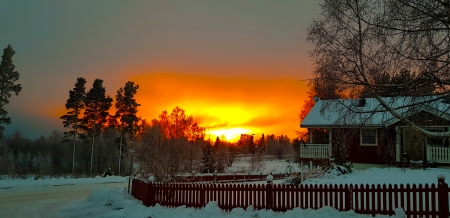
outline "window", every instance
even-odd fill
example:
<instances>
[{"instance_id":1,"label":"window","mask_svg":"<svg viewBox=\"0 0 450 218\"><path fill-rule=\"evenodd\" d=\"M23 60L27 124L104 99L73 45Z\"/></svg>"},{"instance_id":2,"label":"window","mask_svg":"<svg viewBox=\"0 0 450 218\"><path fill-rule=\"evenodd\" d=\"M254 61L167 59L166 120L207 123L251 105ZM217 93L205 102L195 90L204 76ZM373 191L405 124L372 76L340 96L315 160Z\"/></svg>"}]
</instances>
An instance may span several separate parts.
<instances>
[{"instance_id":1,"label":"window","mask_svg":"<svg viewBox=\"0 0 450 218\"><path fill-rule=\"evenodd\" d=\"M361 146L377 146L377 130L375 129L362 129L361 132Z\"/></svg>"},{"instance_id":2,"label":"window","mask_svg":"<svg viewBox=\"0 0 450 218\"><path fill-rule=\"evenodd\" d=\"M448 146L447 141L447 139L443 137L434 137L428 136L426 140L427 140L427 145L436 146ZM445 128L433 128L427 127L429 128L424 128L427 130L433 132L444 132L446 131Z\"/></svg>"},{"instance_id":3,"label":"window","mask_svg":"<svg viewBox=\"0 0 450 218\"><path fill-rule=\"evenodd\" d=\"M310 129L312 136L312 143L315 144L328 144L329 142L329 133L327 129L319 128L312 128L314 129Z\"/></svg>"}]
</instances>

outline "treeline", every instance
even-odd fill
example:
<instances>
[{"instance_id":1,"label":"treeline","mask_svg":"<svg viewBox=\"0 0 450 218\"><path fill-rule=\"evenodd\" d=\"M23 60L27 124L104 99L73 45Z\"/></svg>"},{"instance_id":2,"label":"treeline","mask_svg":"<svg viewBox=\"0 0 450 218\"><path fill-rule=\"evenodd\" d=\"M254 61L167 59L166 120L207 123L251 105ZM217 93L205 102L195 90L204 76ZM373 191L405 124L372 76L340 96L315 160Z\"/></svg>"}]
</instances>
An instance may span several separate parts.
<instances>
[{"instance_id":1,"label":"treeline","mask_svg":"<svg viewBox=\"0 0 450 218\"><path fill-rule=\"evenodd\" d=\"M58 176L71 174L75 176L90 176L101 175L106 167L110 166L116 175L130 174L124 170L129 168L129 163L124 160L127 148L135 139L138 133L140 124L140 118L136 116L138 105L134 98L139 86L130 81L118 90L116 96L114 104L116 110L115 114L109 114L110 109L113 105L113 99L107 95L101 79L94 80L92 87L86 92L86 79L79 77L74 88L69 91L69 97L65 105L68 112L61 117L63 125L68 131L62 132L54 130L48 138L43 136L33 141L23 137L20 131L16 131L13 135L1 138L0 147L0 174L7 174L11 177L25 177L31 174L38 178L44 176Z\"/></svg>"},{"instance_id":2,"label":"treeline","mask_svg":"<svg viewBox=\"0 0 450 218\"><path fill-rule=\"evenodd\" d=\"M11 177L27 177L33 174L36 179L45 176L60 176L69 175L77 177L102 175L108 166L115 175L128 175L134 173L143 173L155 176L158 181L167 181L181 174L195 174L202 173L223 172L232 165L238 154L247 158L249 165L247 170L256 172L264 170L264 158L268 155L281 159L288 156L292 157L294 153L293 144L287 136L268 135L257 138L253 135L242 134L237 143L231 143L218 137L215 139L205 138L205 128L198 125L192 116L186 115L184 110L178 107L174 108L170 113L164 110L158 118L148 122L136 116L139 105L134 98L139 86L130 81L118 90L114 103L116 110L114 114L108 113L113 104L112 98L106 95L102 80L96 78L90 90L86 92L86 80L78 77L74 88L69 91L69 97L65 105L68 111L65 115L61 116L62 122L68 131L63 132L54 130L47 138L43 136L33 141L26 138L17 130L13 135L2 138L0 146L0 174L7 174ZM134 155L136 165L134 169L130 169Z\"/></svg>"},{"instance_id":3,"label":"treeline","mask_svg":"<svg viewBox=\"0 0 450 218\"><path fill-rule=\"evenodd\" d=\"M24 137L20 131L15 131L12 135L3 137L0 144L0 175L7 175L11 178L25 178L31 175L36 179L42 178L46 176L56 177L65 176L83 177L89 174L90 167L91 149L90 143L82 140L77 141L77 148L75 156L77 157L76 165L74 171L72 171L72 156L73 148L71 143L63 142L64 136L63 132L55 130L47 137L42 136L35 140L31 140ZM113 128L108 128L97 141L94 147L93 170L93 175L101 175L106 167L110 166L115 173L118 169L117 162L119 155L119 150L115 141L119 134ZM129 169L129 161L125 161L125 168Z\"/></svg>"},{"instance_id":4,"label":"treeline","mask_svg":"<svg viewBox=\"0 0 450 218\"><path fill-rule=\"evenodd\" d=\"M264 167L263 159L265 155L271 155L280 159L286 155L292 155L294 150L292 144L287 136L263 135L258 139L254 139L254 135L242 135L237 143L231 143L218 139L205 139L205 128L199 126L191 116L186 115L183 109L176 107L170 114L165 110L157 119L147 122L136 115L139 105L134 98L139 86L130 80L118 90L114 100L108 95L101 79L95 79L90 89L86 90L86 81L83 77L78 77L73 89L69 90L69 96L65 105L67 113L61 116L62 122L67 131L60 131L54 130L48 137L42 136L35 140L28 140L19 130L10 136L2 137L3 126L0 126L0 174L23 178L33 174L36 179L46 176L90 176L101 175L107 167L111 168L115 175L126 175L131 174L132 159L134 152L139 164L137 171L153 175L160 181L166 181L178 175L187 173L192 174L214 172L222 172L232 165L237 155L241 154L248 157L250 171L261 171ZM0 124L7 124L11 122L4 107L9 101L12 92L18 95L22 88L20 84L14 84L19 78L19 74L15 69L12 58L15 53L9 44L4 50L0 70L1 83L0 90L3 94L0 98ZM110 115L110 110L113 105L117 111Z\"/></svg>"},{"instance_id":5,"label":"treeline","mask_svg":"<svg viewBox=\"0 0 450 218\"><path fill-rule=\"evenodd\" d=\"M0 137L0 174L23 178L32 175L37 179L46 176L87 176L91 177L103 174L106 167L111 168L115 175L130 175L132 170L154 175L158 181L167 181L180 174L190 174L214 172L224 172L226 168L232 165L237 155L241 154L248 157L250 171L260 171L264 169L264 155L271 155L280 159L285 155L293 155L293 145L286 136L264 135L258 139L254 139L254 135L242 135L237 143L231 143L218 139L205 139L205 128L199 126L191 116L186 115L183 109L177 107L169 114L166 110L157 118L148 123L137 116L139 105L134 98L139 86L130 80L118 90L115 99L106 94L106 90L101 79L95 79L90 89L86 89L87 80L79 76L73 89L69 90L69 97L65 104L67 111L61 118L66 131L53 131L48 137L42 136L35 140L28 140L19 130L10 136ZM19 74L12 63L12 57L15 53L9 45L4 51L1 64L2 86L0 90L5 90L6 95L0 97L0 123L11 123L3 106L8 103L9 91L18 94L21 90L21 85L13 83L19 78ZM139 167L131 170L133 154L135 155ZM110 109L114 106L116 110L115 114L110 114ZM0 134L4 128L0 126Z\"/></svg>"},{"instance_id":6,"label":"treeline","mask_svg":"<svg viewBox=\"0 0 450 218\"><path fill-rule=\"evenodd\" d=\"M113 128L106 128L96 141L93 154L92 175L97 176L103 174L106 167L110 167L114 174L118 176L118 160L121 155L121 176L144 172L148 175L153 175L160 181L167 181L179 174L190 174L223 172L234 163L236 156L246 157L248 162L248 170L256 172L264 169L264 158L270 156L278 159L285 158L294 159L299 155L294 153L295 147L300 145L297 139L290 141L287 136L280 136L270 135L259 137L243 134L238 142L232 143L218 137L214 140L205 138L204 128L198 126L191 116L187 116L181 108L175 108L170 115L164 111L160 118L148 123L143 122L143 129L133 142L135 170L130 171L130 166L132 159L130 149L126 152L120 154L119 144L120 132ZM26 178L32 176L36 179L47 177L58 177L62 176L85 177L90 174L91 148L91 142L80 139L77 140L75 170L72 169L73 143L64 139L64 132L55 130L48 136L42 136L35 140L25 138L20 131L16 131L12 135L3 137L0 144L0 175L7 175L11 178Z\"/></svg>"},{"instance_id":7,"label":"treeline","mask_svg":"<svg viewBox=\"0 0 450 218\"><path fill-rule=\"evenodd\" d=\"M247 158L248 166L247 172L261 172L264 168L264 158L268 156L272 156L279 159L286 158L297 160L295 157L299 157L297 152L300 144L299 140L292 141L286 136L280 136L270 135L255 139L255 135L250 135L242 134L238 142L234 143L227 142L223 137L222 140L218 137L214 140L209 138L205 140L205 128L199 127L197 123L193 120L192 116L187 116L181 108L176 107L170 114L165 111L158 118L153 120L149 123L144 123L143 128L136 145L136 149L137 159L140 164L141 173L146 176L153 175L156 181L164 182L172 180L178 175L182 174L195 175L201 173L225 172L227 167L231 167L237 155Z\"/></svg>"}]
</instances>

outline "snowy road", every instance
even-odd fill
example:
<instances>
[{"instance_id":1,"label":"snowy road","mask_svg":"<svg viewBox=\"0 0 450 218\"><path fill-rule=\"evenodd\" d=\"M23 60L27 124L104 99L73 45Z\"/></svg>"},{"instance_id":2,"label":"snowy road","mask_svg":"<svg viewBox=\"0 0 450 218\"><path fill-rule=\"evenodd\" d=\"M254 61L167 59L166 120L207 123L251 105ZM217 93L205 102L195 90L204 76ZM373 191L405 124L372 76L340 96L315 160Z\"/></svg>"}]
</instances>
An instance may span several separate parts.
<instances>
[{"instance_id":1,"label":"snowy road","mask_svg":"<svg viewBox=\"0 0 450 218\"><path fill-rule=\"evenodd\" d=\"M92 210L89 208L78 207L79 203L83 201L88 197L92 190L104 187L127 187L128 183L126 182L115 183L95 184L78 184L56 185L37 187L32 187L28 186L22 187L0 188L0 217L69 217L77 213L77 217L94 217L113 209L104 206L104 211L100 210ZM92 211L94 211L98 214L92 214Z\"/></svg>"}]
</instances>

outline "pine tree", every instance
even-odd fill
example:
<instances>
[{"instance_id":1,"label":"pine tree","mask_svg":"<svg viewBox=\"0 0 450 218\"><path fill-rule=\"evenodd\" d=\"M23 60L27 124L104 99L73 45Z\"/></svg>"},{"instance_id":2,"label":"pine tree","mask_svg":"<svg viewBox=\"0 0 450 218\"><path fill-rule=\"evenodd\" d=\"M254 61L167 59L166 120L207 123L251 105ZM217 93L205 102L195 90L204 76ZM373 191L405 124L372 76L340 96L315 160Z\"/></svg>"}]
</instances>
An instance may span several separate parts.
<instances>
[{"instance_id":1,"label":"pine tree","mask_svg":"<svg viewBox=\"0 0 450 218\"><path fill-rule=\"evenodd\" d=\"M87 135L91 140L91 155L90 176L92 175L93 155L93 148L95 140L106 127L109 116L109 110L112 105L112 98L111 98L105 94L105 89L102 84L104 80L96 79L92 87L87 94L85 103L86 107L84 113L83 121L84 125L83 127L86 131Z\"/></svg>"},{"instance_id":2,"label":"pine tree","mask_svg":"<svg viewBox=\"0 0 450 218\"><path fill-rule=\"evenodd\" d=\"M11 124L11 119L7 116L7 112L4 107L4 106L9 103L9 99L11 96L11 92L15 92L16 97L22 89L21 84L14 84L19 78L19 73L15 69L15 65L13 64L12 57L14 56L15 52L9 44L8 47L4 49L4 54L3 52L0 68L0 124L4 123L5 124ZM0 126L0 139L5 128L3 126Z\"/></svg>"},{"instance_id":3,"label":"pine tree","mask_svg":"<svg viewBox=\"0 0 450 218\"><path fill-rule=\"evenodd\" d=\"M117 92L115 106L117 110L115 115L115 119L120 121L116 123L116 128L120 131L119 154L120 152L119 159L119 176L120 174L121 166L122 150L124 136L128 134L131 140L132 140L137 131L137 123L139 119L136 115L138 111L137 107L141 105L136 102L134 97L139 87L138 85L134 85L134 82L128 81L123 88L121 87Z\"/></svg>"},{"instance_id":4,"label":"pine tree","mask_svg":"<svg viewBox=\"0 0 450 218\"><path fill-rule=\"evenodd\" d=\"M81 128L78 124L79 122L79 118L80 110L84 109L84 102L86 98L85 88L86 80L81 77L77 78L77 82L75 83L75 87L69 91L69 98L67 101L65 106L67 110L70 110L66 114L60 117L63 121L64 126L65 128L69 127L73 129L73 131L65 132L66 135L73 135L73 152L72 169L72 173L74 173L75 163L75 158L76 142L78 133Z\"/></svg>"},{"instance_id":5,"label":"pine tree","mask_svg":"<svg viewBox=\"0 0 450 218\"><path fill-rule=\"evenodd\" d=\"M217 148L221 142L218 136L217 135L216 140L214 144L214 148L217 149Z\"/></svg>"},{"instance_id":6,"label":"pine tree","mask_svg":"<svg viewBox=\"0 0 450 218\"><path fill-rule=\"evenodd\" d=\"M216 167L215 164L213 148L210 143L207 143L203 148L203 158L202 156L203 173L212 173L214 172Z\"/></svg>"}]
</instances>

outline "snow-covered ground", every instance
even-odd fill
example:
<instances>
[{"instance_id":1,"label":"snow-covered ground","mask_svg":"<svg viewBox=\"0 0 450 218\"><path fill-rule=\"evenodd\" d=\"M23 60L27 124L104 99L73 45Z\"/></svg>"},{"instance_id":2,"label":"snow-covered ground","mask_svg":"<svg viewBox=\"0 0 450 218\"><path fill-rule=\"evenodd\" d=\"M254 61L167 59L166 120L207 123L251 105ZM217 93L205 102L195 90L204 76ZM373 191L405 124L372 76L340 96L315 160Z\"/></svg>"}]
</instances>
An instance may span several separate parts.
<instances>
[{"instance_id":1,"label":"snow-covered ground","mask_svg":"<svg viewBox=\"0 0 450 218\"><path fill-rule=\"evenodd\" d=\"M86 197L48 208L58 211L50 213L55 217L172 217L287 217L370 217L372 216L356 214L352 211L346 212L341 212L329 207L322 208L318 210L304 210L297 208L283 213L279 213L268 210L255 210L251 207L247 208L236 208L229 212L225 212L220 209L215 202L210 202L204 209L196 209L183 207L171 208L163 207L158 205L153 207L146 207L127 193L127 178L123 177L109 177L105 178L97 177L96 178L76 179L66 179L62 178L54 179L35 180L31 179L26 180L4 179L0 180L0 192L5 191L14 192L28 189L41 190L59 188L80 186L93 185L104 186L101 188L96 188ZM304 182L311 184L407 184L426 184L437 183L437 176L441 174L450 180L450 170L438 168L434 169L416 170L393 168L373 168L363 171L356 171L351 174L345 175L327 175L322 178L311 179ZM263 173L274 172L284 172L288 163L284 161L273 160L267 161ZM242 168L247 163L237 161L235 168ZM399 209L394 217L404 217L403 211ZM0 210L0 217L6 217L4 211ZM379 215L376 217L388 217L383 215ZM8 195L4 201L8 201Z\"/></svg>"},{"instance_id":2,"label":"snow-covered ground","mask_svg":"<svg viewBox=\"0 0 450 218\"><path fill-rule=\"evenodd\" d=\"M279 173L283 173L291 166L293 170L298 171L300 170L297 163L293 163L291 160L289 164L289 162L283 159L284 160L279 160L276 158L270 157L266 157L266 158L261 168L258 172L252 172L255 173L260 173L262 172L263 174L274 173L278 174ZM248 162L249 157L237 157L234 162L232 166L227 168L226 171L228 173L248 173L250 170L250 165Z\"/></svg>"},{"instance_id":3,"label":"snow-covered ground","mask_svg":"<svg viewBox=\"0 0 450 218\"><path fill-rule=\"evenodd\" d=\"M33 176L26 179L14 179L3 176L0 180L0 189L7 189L21 187L31 187L54 186L60 186L86 184L96 184L115 183L119 183L128 182L127 178L123 177L115 176L109 176L104 178L99 176L92 178L48 178L35 180Z\"/></svg>"}]
</instances>

